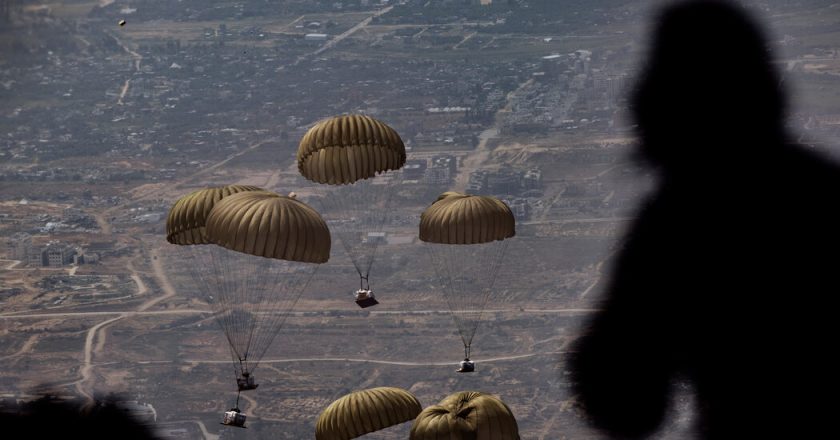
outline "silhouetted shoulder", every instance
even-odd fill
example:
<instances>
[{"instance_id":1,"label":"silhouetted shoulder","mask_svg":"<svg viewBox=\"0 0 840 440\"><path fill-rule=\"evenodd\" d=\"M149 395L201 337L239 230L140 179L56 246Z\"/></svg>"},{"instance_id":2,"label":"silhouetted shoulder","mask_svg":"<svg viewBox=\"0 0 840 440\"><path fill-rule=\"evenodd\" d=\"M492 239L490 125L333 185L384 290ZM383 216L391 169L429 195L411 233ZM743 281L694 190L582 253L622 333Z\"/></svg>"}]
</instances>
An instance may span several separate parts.
<instances>
[{"instance_id":1,"label":"silhouetted shoulder","mask_svg":"<svg viewBox=\"0 0 840 440\"><path fill-rule=\"evenodd\" d=\"M590 322L569 360L576 394L594 426L617 438L642 438L657 430L667 413L674 382L688 382L696 398L696 431L700 438L817 438L816 433L830 430L838 404L822 404L828 386L835 395L837 362L826 348L835 345L836 319L831 301L838 284L835 253L840 246L839 216L835 200L840 184L840 165L807 147L790 144L784 128L785 101L762 31L749 15L730 2L692 1L665 8L656 27L649 61L644 68L631 103L639 134L639 156L659 171L659 183L639 212L616 257L598 314Z\"/></svg>"}]
</instances>

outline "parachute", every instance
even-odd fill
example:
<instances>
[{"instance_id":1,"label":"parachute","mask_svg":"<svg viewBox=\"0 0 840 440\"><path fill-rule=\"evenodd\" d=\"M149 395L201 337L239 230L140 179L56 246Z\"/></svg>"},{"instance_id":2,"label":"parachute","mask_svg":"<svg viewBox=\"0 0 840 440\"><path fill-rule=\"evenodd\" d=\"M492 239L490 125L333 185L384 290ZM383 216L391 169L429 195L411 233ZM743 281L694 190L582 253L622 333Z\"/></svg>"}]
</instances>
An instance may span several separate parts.
<instances>
[{"instance_id":1,"label":"parachute","mask_svg":"<svg viewBox=\"0 0 840 440\"><path fill-rule=\"evenodd\" d=\"M387 226L391 197L400 178L397 172L404 164L406 159L405 147L399 135L389 126L373 118L362 115L344 115L327 119L314 125L301 139L297 153L297 161L300 174L309 180L323 185L318 186L323 211L329 222L330 229L340 240L345 250L352 261L360 277L360 287L356 294L357 303L364 308L378 303L373 297L370 287L370 273L375 260L378 246L384 240Z\"/></svg>"},{"instance_id":2,"label":"parachute","mask_svg":"<svg viewBox=\"0 0 840 440\"><path fill-rule=\"evenodd\" d=\"M331 403L321 414L316 424L316 440L347 440L412 420L421 412L422 407L414 395L403 389L391 387L379 387L354 392L346 395Z\"/></svg>"},{"instance_id":3,"label":"parachute","mask_svg":"<svg viewBox=\"0 0 840 440\"><path fill-rule=\"evenodd\" d=\"M207 244L205 230L206 219L214 205L224 197L244 191L263 191L257 186L229 185L222 187L208 188L192 192L175 202L169 212L166 225L167 231L167 239L169 243L181 245L202 244Z\"/></svg>"},{"instance_id":4,"label":"parachute","mask_svg":"<svg viewBox=\"0 0 840 440\"><path fill-rule=\"evenodd\" d=\"M425 408L416 418L410 432L410 440L469 439L519 440L518 425L509 407L499 399L491 395L469 391L465 391L452 394L444 399L439 404Z\"/></svg>"},{"instance_id":5,"label":"parachute","mask_svg":"<svg viewBox=\"0 0 840 440\"><path fill-rule=\"evenodd\" d=\"M178 200L170 211L167 222L167 238L170 243L180 244L175 270L189 273L195 285L202 289L228 342L239 391L256 388L253 373L300 296L313 276L319 264L329 260L330 235L326 224L316 211L302 202L254 187L228 186L197 191Z\"/></svg>"},{"instance_id":6,"label":"parachute","mask_svg":"<svg viewBox=\"0 0 840 440\"><path fill-rule=\"evenodd\" d=\"M444 287L443 294L464 344L465 359L459 372L474 372L474 366L469 359L471 345L486 306L490 300L498 297L499 292L493 289L510 238L515 235L515 220L509 207L500 200L493 197L469 195L455 192L445 192L421 214L419 229L420 240L425 242L437 276Z\"/></svg>"},{"instance_id":7,"label":"parachute","mask_svg":"<svg viewBox=\"0 0 840 440\"><path fill-rule=\"evenodd\" d=\"M329 231L324 221L316 211L307 205L290 197L286 197L266 191L251 191L230 196L218 202L207 218L206 231L208 240L225 248L249 255L296 262L315 263L328 262L331 242Z\"/></svg>"}]
</instances>

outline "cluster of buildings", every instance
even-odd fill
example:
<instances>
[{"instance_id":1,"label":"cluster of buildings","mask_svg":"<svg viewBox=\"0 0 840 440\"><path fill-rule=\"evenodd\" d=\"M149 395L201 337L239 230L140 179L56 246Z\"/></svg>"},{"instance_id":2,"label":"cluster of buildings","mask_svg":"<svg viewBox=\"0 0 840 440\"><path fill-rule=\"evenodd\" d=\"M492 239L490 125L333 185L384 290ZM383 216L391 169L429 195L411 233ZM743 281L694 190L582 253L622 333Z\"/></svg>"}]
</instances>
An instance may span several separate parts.
<instances>
[{"instance_id":1,"label":"cluster of buildings","mask_svg":"<svg viewBox=\"0 0 840 440\"><path fill-rule=\"evenodd\" d=\"M29 168L17 167L0 173L0 178L10 181L72 182L75 188L102 182L167 181L185 172L194 170L267 137L276 137L279 149L293 153L300 135L315 121L327 115L361 111L386 121L400 132L407 144L419 149L469 150L507 96L528 74L517 61L489 59L481 64L464 60L441 61L420 59L360 59L311 55L324 42L306 41L321 38L318 34L339 35L349 23L311 22L302 24L303 28L280 34L253 28L241 29L223 25L205 30L206 39L137 39L129 42L142 58L140 63L125 63L131 58L114 35L102 33L94 26L59 21L51 25L56 33L76 33L92 44L82 49L70 41L58 42L37 66L13 62L9 73L0 73L0 80L14 78L9 91L37 88L58 98L55 107L13 109L7 115L8 133L0 157L10 163L54 162ZM429 180L444 182L452 178L452 168L430 166ZM76 157L103 158L94 165L71 160L54 167L56 160ZM341 42L340 47L356 45L359 35ZM149 166L121 166L127 162L147 162ZM137 10L133 23L149 11ZM290 67L288 61L301 57L302 62ZM55 200L57 196L49 193L47 200ZM98 13L110 13L108 7Z\"/></svg>"},{"instance_id":2,"label":"cluster of buildings","mask_svg":"<svg viewBox=\"0 0 840 440\"><path fill-rule=\"evenodd\" d=\"M472 172L469 177L469 182L467 186L467 191L473 193L499 195L510 208L517 220L529 220L534 206L542 195L542 172L536 168L525 170L518 170L507 166L494 171L488 170L477 170Z\"/></svg>"},{"instance_id":3,"label":"cluster of buildings","mask_svg":"<svg viewBox=\"0 0 840 440\"><path fill-rule=\"evenodd\" d=\"M441 154L432 157L431 159L413 159L407 160L403 168L403 174L404 180L421 182L431 185L444 185L452 182L457 172L457 159L454 155L446 154Z\"/></svg>"},{"instance_id":4,"label":"cluster of buildings","mask_svg":"<svg viewBox=\"0 0 840 440\"><path fill-rule=\"evenodd\" d=\"M530 196L539 192L542 187L542 174L540 170L536 168L525 170L517 170L510 167L503 167L494 171L481 169L475 171L470 174L467 189L470 192L517 196Z\"/></svg>"},{"instance_id":5,"label":"cluster of buildings","mask_svg":"<svg viewBox=\"0 0 840 440\"><path fill-rule=\"evenodd\" d=\"M578 50L567 54L555 54L544 56L536 62L529 62L525 68L531 69L533 82L514 97L510 106L511 112L507 114L501 128L503 134L518 136L537 134L552 130L607 130L615 126L614 115L625 103L625 96L629 86L629 74L625 71L612 71L605 60L609 53L593 61L593 52L586 50Z\"/></svg>"},{"instance_id":6,"label":"cluster of buildings","mask_svg":"<svg viewBox=\"0 0 840 440\"><path fill-rule=\"evenodd\" d=\"M99 261L99 253L86 252L83 248L56 240L51 240L43 244L33 243L33 238L29 233L19 232L11 236L6 242L6 254L8 258L25 262L30 267L61 267L73 264L92 264Z\"/></svg>"}]
</instances>

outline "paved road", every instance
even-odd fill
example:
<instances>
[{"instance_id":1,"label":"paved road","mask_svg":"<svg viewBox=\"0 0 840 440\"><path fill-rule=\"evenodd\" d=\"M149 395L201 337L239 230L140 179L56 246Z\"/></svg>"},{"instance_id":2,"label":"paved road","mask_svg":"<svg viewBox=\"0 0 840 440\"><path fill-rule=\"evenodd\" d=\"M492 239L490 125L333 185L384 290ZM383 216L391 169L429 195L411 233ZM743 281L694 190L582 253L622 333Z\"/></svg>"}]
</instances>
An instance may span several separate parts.
<instances>
[{"instance_id":1,"label":"paved road","mask_svg":"<svg viewBox=\"0 0 840 440\"><path fill-rule=\"evenodd\" d=\"M331 48L343 40L366 26L371 22L373 18L377 17L386 13L393 9L393 6L389 6L377 11L373 14L348 30L325 43L324 45L312 53L311 56L316 56L325 51Z\"/></svg>"},{"instance_id":2,"label":"paved road","mask_svg":"<svg viewBox=\"0 0 840 440\"><path fill-rule=\"evenodd\" d=\"M478 169L489 158L491 151L486 147L489 140L498 136L500 126L504 119L504 115L510 112L513 101L513 97L522 90L533 83L534 79L528 79L506 95L506 104L495 113L493 126L483 131L479 136L479 143L475 149L467 154L462 160L452 188L456 191L464 192L468 183L470 173Z\"/></svg>"}]
</instances>

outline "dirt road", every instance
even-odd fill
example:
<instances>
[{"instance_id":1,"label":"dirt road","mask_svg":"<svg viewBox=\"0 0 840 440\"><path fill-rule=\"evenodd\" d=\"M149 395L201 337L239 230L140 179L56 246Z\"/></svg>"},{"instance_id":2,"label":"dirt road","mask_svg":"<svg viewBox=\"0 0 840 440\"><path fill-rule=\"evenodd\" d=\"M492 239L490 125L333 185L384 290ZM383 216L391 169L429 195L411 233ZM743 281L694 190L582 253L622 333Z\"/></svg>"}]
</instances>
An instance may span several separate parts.
<instances>
[{"instance_id":1,"label":"dirt road","mask_svg":"<svg viewBox=\"0 0 840 440\"><path fill-rule=\"evenodd\" d=\"M491 151L488 147L488 140L498 137L500 128L506 114L510 112L514 97L522 90L532 84L534 80L530 79L520 84L515 90L509 92L506 96L506 105L496 112L493 126L483 131L479 136L479 143L476 148L462 159L460 167L453 186L453 190L461 192L465 191L469 178L470 173L480 168L486 162L490 155Z\"/></svg>"}]
</instances>

